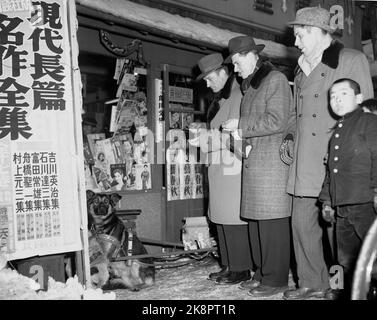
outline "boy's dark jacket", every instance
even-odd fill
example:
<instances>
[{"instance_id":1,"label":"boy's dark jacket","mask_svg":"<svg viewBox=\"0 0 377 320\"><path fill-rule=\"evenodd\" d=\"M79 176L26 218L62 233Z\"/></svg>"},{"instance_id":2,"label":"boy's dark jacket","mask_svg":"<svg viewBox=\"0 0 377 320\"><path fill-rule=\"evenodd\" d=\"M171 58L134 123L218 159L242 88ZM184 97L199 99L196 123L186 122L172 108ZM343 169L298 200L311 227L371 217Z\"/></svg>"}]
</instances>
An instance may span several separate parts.
<instances>
[{"instance_id":1,"label":"boy's dark jacket","mask_svg":"<svg viewBox=\"0 0 377 320\"><path fill-rule=\"evenodd\" d=\"M347 114L336 123L329 145L327 167L327 171L322 190L319 196L320 201L329 204L333 207L343 205L358 204L372 202L377 186L377 116L370 113L365 113L359 108L354 111Z\"/></svg>"}]
</instances>

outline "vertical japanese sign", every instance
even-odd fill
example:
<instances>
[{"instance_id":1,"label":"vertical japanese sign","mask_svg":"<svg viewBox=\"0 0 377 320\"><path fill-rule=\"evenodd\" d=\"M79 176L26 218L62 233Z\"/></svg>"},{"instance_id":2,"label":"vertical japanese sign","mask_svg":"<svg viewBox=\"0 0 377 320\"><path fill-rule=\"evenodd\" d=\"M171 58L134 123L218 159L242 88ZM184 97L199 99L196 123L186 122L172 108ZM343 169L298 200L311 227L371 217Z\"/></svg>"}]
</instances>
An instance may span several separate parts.
<instances>
[{"instance_id":1,"label":"vertical japanese sign","mask_svg":"<svg viewBox=\"0 0 377 320\"><path fill-rule=\"evenodd\" d=\"M80 220L77 190L77 169L75 163L74 110L73 109L71 55L67 11L67 0L49 0L41 1L19 0L0 0L0 250L6 253L9 259L17 259L31 256L81 250L80 231Z\"/></svg>"}]
</instances>

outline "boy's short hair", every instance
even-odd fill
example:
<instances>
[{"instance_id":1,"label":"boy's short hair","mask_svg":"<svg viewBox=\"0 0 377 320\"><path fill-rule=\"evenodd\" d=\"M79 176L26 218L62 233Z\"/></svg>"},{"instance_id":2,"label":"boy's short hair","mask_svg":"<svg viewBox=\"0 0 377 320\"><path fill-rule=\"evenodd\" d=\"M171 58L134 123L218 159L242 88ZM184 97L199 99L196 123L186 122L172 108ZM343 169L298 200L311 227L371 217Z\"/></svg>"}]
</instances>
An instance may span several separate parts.
<instances>
[{"instance_id":1,"label":"boy's short hair","mask_svg":"<svg viewBox=\"0 0 377 320\"><path fill-rule=\"evenodd\" d=\"M361 93L361 91L359 83L354 80L347 78L343 78L336 80L331 86L330 90L336 84L343 82L348 82L350 86L353 90L355 94L356 95Z\"/></svg>"},{"instance_id":2,"label":"boy's short hair","mask_svg":"<svg viewBox=\"0 0 377 320\"><path fill-rule=\"evenodd\" d=\"M371 112L376 112L377 110L377 99L368 99L364 101L361 104L361 106L366 108Z\"/></svg>"}]
</instances>

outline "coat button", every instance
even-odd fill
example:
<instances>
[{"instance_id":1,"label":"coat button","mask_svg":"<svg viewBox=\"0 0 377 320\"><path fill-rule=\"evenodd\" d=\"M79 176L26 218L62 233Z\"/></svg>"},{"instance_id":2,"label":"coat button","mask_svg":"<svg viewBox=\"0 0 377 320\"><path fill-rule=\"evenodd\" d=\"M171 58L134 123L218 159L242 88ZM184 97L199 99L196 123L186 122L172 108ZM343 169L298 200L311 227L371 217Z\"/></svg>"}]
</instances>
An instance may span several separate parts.
<instances>
[{"instance_id":1,"label":"coat button","mask_svg":"<svg viewBox=\"0 0 377 320\"><path fill-rule=\"evenodd\" d=\"M337 145L335 145L334 149L337 150L339 149L339 146Z\"/></svg>"},{"instance_id":2,"label":"coat button","mask_svg":"<svg viewBox=\"0 0 377 320\"><path fill-rule=\"evenodd\" d=\"M321 76L324 77L325 75L325 73L321 73Z\"/></svg>"},{"instance_id":3,"label":"coat button","mask_svg":"<svg viewBox=\"0 0 377 320\"><path fill-rule=\"evenodd\" d=\"M249 168L249 165L247 164L245 164L245 168Z\"/></svg>"},{"instance_id":4,"label":"coat button","mask_svg":"<svg viewBox=\"0 0 377 320\"><path fill-rule=\"evenodd\" d=\"M339 138L339 134L337 132L335 135L335 138Z\"/></svg>"},{"instance_id":5,"label":"coat button","mask_svg":"<svg viewBox=\"0 0 377 320\"><path fill-rule=\"evenodd\" d=\"M312 133L312 136L316 136L316 133Z\"/></svg>"},{"instance_id":6,"label":"coat button","mask_svg":"<svg viewBox=\"0 0 377 320\"><path fill-rule=\"evenodd\" d=\"M334 157L334 160L335 162L338 161L338 157Z\"/></svg>"},{"instance_id":7,"label":"coat button","mask_svg":"<svg viewBox=\"0 0 377 320\"><path fill-rule=\"evenodd\" d=\"M339 123L338 126L340 128L344 125L341 123Z\"/></svg>"},{"instance_id":8,"label":"coat button","mask_svg":"<svg viewBox=\"0 0 377 320\"><path fill-rule=\"evenodd\" d=\"M248 127L247 130L250 131L251 131L251 127Z\"/></svg>"},{"instance_id":9,"label":"coat button","mask_svg":"<svg viewBox=\"0 0 377 320\"><path fill-rule=\"evenodd\" d=\"M314 117L316 117L316 114L311 115Z\"/></svg>"},{"instance_id":10,"label":"coat button","mask_svg":"<svg viewBox=\"0 0 377 320\"><path fill-rule=\"evenodd\" d=\"M338 169L333 169L333 172L336 173L338 172Z\"/></svg>"},{"instance_id":11,"label":"coat button","mask_svg":"<svg viewBox=\"0 0 377 320\"><path fill-rule=\"evenodd\" d=\"M316 99L317 98L318 98L319 95L317 93L314 95Z\"/></svg>"}]
</instances>

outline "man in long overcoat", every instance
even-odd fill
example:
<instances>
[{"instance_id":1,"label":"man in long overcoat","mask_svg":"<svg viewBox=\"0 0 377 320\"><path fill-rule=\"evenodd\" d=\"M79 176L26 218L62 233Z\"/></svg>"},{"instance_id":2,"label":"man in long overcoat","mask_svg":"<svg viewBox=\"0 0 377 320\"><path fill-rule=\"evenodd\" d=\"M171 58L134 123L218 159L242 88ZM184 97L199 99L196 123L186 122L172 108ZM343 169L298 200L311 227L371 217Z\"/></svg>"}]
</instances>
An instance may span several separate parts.
<instances>
[{"instance_id":1,"label":"man in long overcoat","mask_svg":"<svg viewBox=\"0 0 377 320\"><path fill-rule=\"evenodd\" d=\"M284 74L276 70L271 63L262 61L259 57L259 53L265 45L256 45L252 37L246 36L241 36L230 39L228 46L230 54L227 60L231 60L235 70L243 79L242 86L243 96L241 104L241 113L237 133L252 145L252 149L247 158L243 160L241 213L241 217L248 220L250 242L252 249L252 255L256 268L253 278L242 286L249 289L249 294L256 297L268 297L281 292L286 289L288 282L290 255L290 242L289 219L291 212L291 198L286 192L286 185L289 167L280 160L279 153L279 148L283 139L283 134L288 124L289 116L293 111L292 93L287 79ZM234 121L228 121L223 127L234 127Z\"/></svg>"},{"instance_id":2,"label":"man in long overcoat","mask_svg":"<svg viewBox=\"0 0 377 320\"><path fill-rule=\"evenodd\" d=\"M207 119L210 129L205 137L201 137L200 147L203 152L207 153L209 165L208 169L209 191L209 207L208 214L210 221L216 224L218 236L220 256L222 268L220 272L216 272L209 275L209 279L214 281L218 284L237 284L250 278L250 270L253 266L248 238L247 223L240 218L241 185L241 178L242 160L236 157L232 152L227 149L226 142L230 135L221 132L221 124L228 119L238 119L242 95L239 86L234 75L223 62L222 54L215 53L205 56L197 63L202 72L197 79L203 79L214 94L213 99L208 111Z\"/></svg>"},{"instance_id":3,"label":"man in long overcoat","mask_svg":"<svg viewBox=\"0 0 377 320\"><path fill-rule=\"evenodd\" d=\"M330 113L328 105L328 90L334 81L341 78L350 78L359 83L364 97L369 98L373 96L373 90L368 62L364 54L356 50L344 48L340 42L333 40L330 34L334 31L330 25L330 14L327 9L315 7L307 7L297 11L296 20L287 24L293 26L296 39L295 44L302 53L298 60L298 66L295 71L294 90L294 99L296 111L296 124L289 131L294 137L294 152L293 163L290 167L287 192L293 195L292 222L292 233L300 288L283 293L286 299L306 299L314 296L323 297L329 287L328 271L324 259L322 241L322 230L319 225L318 220L319 215L318 196L321 190L325 175L325 159L328 143L335 120Z\"/></svg>"}]
</instances>

